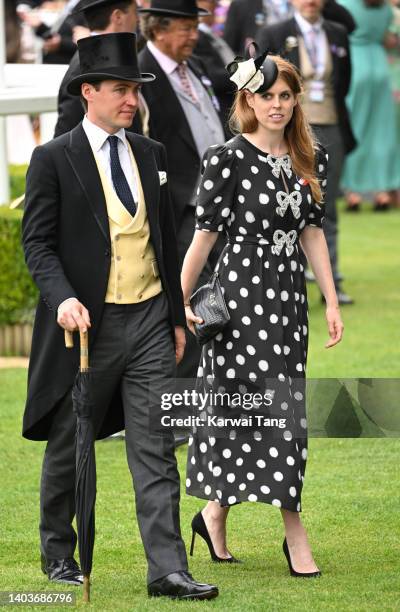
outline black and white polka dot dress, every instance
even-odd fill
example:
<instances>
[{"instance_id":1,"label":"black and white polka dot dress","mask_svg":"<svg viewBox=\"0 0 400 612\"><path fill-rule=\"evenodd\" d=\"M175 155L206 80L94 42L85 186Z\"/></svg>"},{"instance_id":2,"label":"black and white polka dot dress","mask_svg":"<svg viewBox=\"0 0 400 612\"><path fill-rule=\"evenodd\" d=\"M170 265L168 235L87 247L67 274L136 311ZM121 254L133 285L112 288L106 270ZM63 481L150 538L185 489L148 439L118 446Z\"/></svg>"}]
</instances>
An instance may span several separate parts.
<instances>
[{"instance_id":1,"label":"black and white polka dot dress","mask_svg":"<svg viewBox=\"0 0 400 612\"><path fill-rule=\"evenodd\" d=\"M216 427L204 420L204 426L195 427L189 446L186 487L188 494L209 500L214 500L225 506L245 501L260 501L293 511L301 511L301 495L307 456L307 428L304 397L305 368L308 342L308 317L304 271L300 261L298 242L300 234L306 225L321 227L323 207L314 202L308 182L295 175L289 155L277 158L263 152L239 135L222 145L211 147L206 156L203 175L198 194L196 228L205 231L226 232L228 240L217 267L231 319L227 327L215 339L204 346L198 373L198 391L236 391L242 394L256 390L273 398L271 410L271 423L281 422L280 426L266 426L252 420L251 427ZM323 150L318 150L316 157L317 173L323 192L326 184L327 156ZM242 417L257 414L258 406L241 410ZM203 419L213 411L208 407L202 414Z\"/></svg>"}]
</instances>

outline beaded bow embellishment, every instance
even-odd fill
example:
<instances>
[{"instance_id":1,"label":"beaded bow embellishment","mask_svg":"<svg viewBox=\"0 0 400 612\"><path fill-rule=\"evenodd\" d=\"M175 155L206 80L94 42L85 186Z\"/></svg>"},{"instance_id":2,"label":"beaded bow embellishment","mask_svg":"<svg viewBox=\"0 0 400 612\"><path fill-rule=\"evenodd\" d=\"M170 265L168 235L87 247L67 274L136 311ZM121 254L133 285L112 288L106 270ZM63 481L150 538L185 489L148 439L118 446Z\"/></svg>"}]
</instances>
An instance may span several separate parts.
<instances>
[{"instance_id":1,"label":"beaded bow embellishment","mask_svg":"<svg viewBox=\"0 0 400 612\"><path fill-rule=\"evenodd\" d=\"M297 219L301 216L300 209L300 205L302 201L302 194L298 191L294 191L289 194L282 191L278 191L276 197L279 206L276 209L277 214L283 217L285 214L288 207L290 206L292 212L295 219Z\"/></svg>"},{"instance_id":2,"label":"beaded bow embellishment","mask_svg":"<svg viewBox=\"0 0 400 612\"><path fill-rule=\"evenodd\" d=\"M276 230L273 235L273 240L274 244L271 248L272 253L278 255L282 252L283 248L286 247L286 252L289 257L294 251L294 244L297 238L297 232L294 230L290 230L287 234L282 230Z\"/></svg>"},{"instance_id":3,"label":"beaded bow embellishment","mask_svg":"<svg viewBox=\"0 0 400 612\"><path fill-rule=\"evenodd\" d=\"M285 156L276 158L273 158L269 153L267 157L267 162L272 168L272 173L276 178L280 178L281 168L290 179L292 175L292 167L291 160L289 156Z\"/></svg>"}]
</instances>

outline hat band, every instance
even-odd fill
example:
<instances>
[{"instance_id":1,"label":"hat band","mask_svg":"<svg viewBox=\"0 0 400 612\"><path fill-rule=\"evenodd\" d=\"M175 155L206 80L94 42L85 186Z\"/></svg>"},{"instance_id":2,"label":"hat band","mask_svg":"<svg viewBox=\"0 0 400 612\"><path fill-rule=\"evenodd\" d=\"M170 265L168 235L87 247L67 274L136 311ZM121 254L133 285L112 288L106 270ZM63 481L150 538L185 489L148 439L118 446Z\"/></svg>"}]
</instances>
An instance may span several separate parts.
<instances>
[{"instance_id":1,"label":"hat band","mask_svg":"<svg viewBox=\"0 0 400 612\"><path fill-rule=\"evenodd\" d=\"M104 66L92 67L90 69L81 71L81 75L76 76L84 76L90 77L92 74L95 75L100 73L105 74L115 74L115 80L125 77L132 78L141 78L141 74L138 69L137 69L131 65L129 66L112 66L108 67Z\"/></svg>"}]
</instances>

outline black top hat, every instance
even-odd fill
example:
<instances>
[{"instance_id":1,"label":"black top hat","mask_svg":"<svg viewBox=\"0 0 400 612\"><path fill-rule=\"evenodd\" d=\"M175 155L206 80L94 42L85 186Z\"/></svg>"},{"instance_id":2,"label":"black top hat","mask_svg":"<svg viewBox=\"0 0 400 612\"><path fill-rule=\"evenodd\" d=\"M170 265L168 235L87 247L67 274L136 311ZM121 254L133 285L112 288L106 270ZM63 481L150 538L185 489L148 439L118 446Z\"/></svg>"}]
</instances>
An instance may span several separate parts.
<instances>
[{"instance_id":1,"label":"black top hat","mask_svg":"<svg viewBox=\"0 0 400 612\"><path fill-rule=\"evenodd\" d=\"M211 15L206 9L198 8L195 0L151 0L151 4L150 8L140 8L139 13L147 13L163 15L174 17L189 17L194 18L200 16Z\"/></svg>"},{"instance_id":2,"label":"black top hat","mask_svg":"<svg viewBox=\"0 0 400 612\"><path fill-rule=\"evenodd\" d=\"M73 15L80 13L80 12L99 7L103 7L107 5L110 6L118 4L119 0L80 0L73 10L70 14Z\"/></svg>"},{"instance_id":3,"label":"black top hat","mask_svg":"<svg viewBox=\"0 0 400 612\"><path fill-rule=\"evenodd\" d=\"M68 92L73 95L81 95L81 84L85 82L90 83L99 82L103 80L122 80L140 83L152 82L156 77L150 73L140 73L138 65L136 47L136 35L132 33L108 33L83 38L78 41L78 48L81 73L70 81L67 86Z\"/></svg>"}]
</instances>

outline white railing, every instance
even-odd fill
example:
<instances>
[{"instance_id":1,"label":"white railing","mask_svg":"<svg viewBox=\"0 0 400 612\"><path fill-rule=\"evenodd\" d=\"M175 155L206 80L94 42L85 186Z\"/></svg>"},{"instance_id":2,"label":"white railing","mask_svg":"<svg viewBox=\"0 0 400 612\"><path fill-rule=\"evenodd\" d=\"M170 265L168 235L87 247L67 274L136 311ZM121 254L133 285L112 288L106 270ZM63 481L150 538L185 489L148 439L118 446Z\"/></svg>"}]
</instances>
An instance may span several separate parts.
<instances>
[{"instance_id":1,"label":"white railing","mask_svg":"<svg viewBox=\"0 0 400 612\"><path fill-rule=\"evenodd\" d=\"M41 113L41 127L42 141L46 141L52 136L55 120L54 112L57 108L57 97L60 84L68 66L64 65L20 64L7 64L1 63L4 54L1 50L2 45L0 44L0 204L6 204L9 200L9 186L6 138L5 116L29 113ZM53 113L50 117L45 113ZM0 24L1 22L1 8L0 10ZM2 0L0 0L0 8L2 5Z\"/></svg>"}]
</instances>

